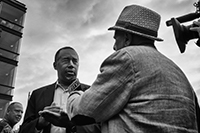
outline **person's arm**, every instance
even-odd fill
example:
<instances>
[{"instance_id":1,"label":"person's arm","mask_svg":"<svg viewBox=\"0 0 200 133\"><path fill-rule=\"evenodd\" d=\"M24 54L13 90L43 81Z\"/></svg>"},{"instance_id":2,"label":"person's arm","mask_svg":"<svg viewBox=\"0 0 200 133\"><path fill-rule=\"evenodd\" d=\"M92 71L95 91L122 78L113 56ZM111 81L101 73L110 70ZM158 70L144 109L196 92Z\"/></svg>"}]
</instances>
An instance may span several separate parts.
<instances>
[{"instance_id":1,"label":"person's arm","mask_svg":"<svg viewBox=\"0 0 200 133\"><path fill-rule=\"evenodd\" d=\"M21 126L20 127L19 133L37 133L42 131L43 129L43 128L47 127L49 123L45 121L43 117L39 116L39 115L36 111L35 102L36 102L35 98L36 94L34 94L34 91L33 93L28 101L28 103L24 118L24 120Z\"/></svg>"},{"instance_id":2,"label":"person's arm","mask_svg":"<svg viewBox=\"0 0 200 133\"><path fill-rule=\"evenodd\" d=\"M8 123L4 122L1 122L0 120L0 133L11 133L12 129Z\"/></svg>"},{"instance_id":3,"label":"person's arm","mask_svg":"<svg viewBox=\"0 0 200 133\"><path fill-rule=\"evenodd\" d=\"M76 123L82 122L83 123L79 123L83 125L84 116L87 117L92 118L96 121L93 122L100 122L108 120L110 118L121 111L126 104L131 94L132 89L134 82L134 73L133 68L132 61L129 55L125 52L116 52L104 61L100 69L101 73L100 73L95 81L89 89L84 92L77 91L71 92L71 93L68 99L68 112L72 120L76 121ZM76 117L78 117L78 116L83 117L82 121ZM78 120L77 121L73 119L75 118Z\"/></svg>"},{"instance_id":4,"label":"person's arm","mask_svg":"<svg viewBox=\"0 0 200 133\"><path fill-rule=\"evenodd\" d=\"M58 106L57 106L54 104L53 104L50 106L45 107L43 111L39 111L39 114L47 121L48 121L55 126L66 128L71 129L74 125L70 120L67 113L63 111L63 109Z\"/></svg>"},{"instance_id":5,"label":"person's arm","mask_svg":"<svg viewBox=\"0 0 200 133\"><path fill-rule=\"evenodd\" d=\"M195 93L195 98L196 112L197 120L198 132L200 132L200 109L197 96L196 95Z\"/></svg>"}]
</instances>

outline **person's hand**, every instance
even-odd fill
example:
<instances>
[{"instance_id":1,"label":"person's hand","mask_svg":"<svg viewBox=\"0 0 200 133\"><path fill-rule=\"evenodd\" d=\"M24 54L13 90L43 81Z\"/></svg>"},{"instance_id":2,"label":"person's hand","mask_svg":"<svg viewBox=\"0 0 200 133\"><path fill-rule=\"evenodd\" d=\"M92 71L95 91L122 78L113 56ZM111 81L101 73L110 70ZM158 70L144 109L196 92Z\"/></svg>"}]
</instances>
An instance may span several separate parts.
<instances>
[{"instance_id":1,"label":"person's hand","mask_svg":"<svg viewBox=\"0 0 200 133\"><path fill-rule=\"evenodd\" d=\"M50 124L48 121L46 121L44 117L40 116L38 120L38 122L36 126L37 129L40 130L44 128L42 127L45 127Z\"/></svg>"},{"instance_id":2,"label":"person's hand","mask_svg":"<svg viewBox=\"0 0 200 133\"><path fill-rule=\"evenodd\" d=\"M68 114L63 111L62 110L60 107L53 105L48 107L47 107L42 111L39 112L39 114L45 118L45 120L49 121L51 123L56 126L62 127L69 128L73 127L74 125L69 119Z\"/></svg>"},{"instance_id":3,"label":"person's hand","mask_svg":"<svg viewBox=\"0 0 200 133\"><path fill-rule=\"evenodd\" d=\"M200 36L200 20L196 21L195 22L194 20L193 25L196 25L190 28L191 31L195 31L198 32L199 38Z\"/></svg>"},{"instance_id":4,"label":"person's hand","mask_svg":"<svg viewBox=\"0 0 200 133\"><path fill-rule=\"evenodd\" d=\"M39 112L40 118L39 116L38 122L36 126L37 129L40 130L44 128L46 126L50 124L50 122L41 115L40 112L43 112L41 111ZM46 106L43 111L45 110L49 110L53 107L51 106L55 106L55 103L54 103L50 106ZM57 109L60 110L60 108Z\"/></svg>"}]
</instances>

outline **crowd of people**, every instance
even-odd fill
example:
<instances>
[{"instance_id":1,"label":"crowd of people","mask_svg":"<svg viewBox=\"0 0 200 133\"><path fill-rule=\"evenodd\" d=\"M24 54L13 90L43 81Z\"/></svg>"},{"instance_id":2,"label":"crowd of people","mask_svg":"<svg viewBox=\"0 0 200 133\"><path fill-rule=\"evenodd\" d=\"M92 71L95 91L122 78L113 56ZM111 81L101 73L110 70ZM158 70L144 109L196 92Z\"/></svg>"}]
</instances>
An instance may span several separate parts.
<instances>
[{"instance_id":1,"label":"crowd of people","mask_svg":"<svg viewBox=\"0 0 200 133\"><path fill-rule=\"evenodd\" d=\"M65 47L61 48L56 52L53 66L57 73L57 80L56 82L34 90L31 95L25 113L23 122L19 129L19 133L106 133L198 133L200 129L199 116L200 111L197 97L194 90L183 71L170 59L157 50L155 45L155 41L164 41L158 35L161 17L157 12L143 6L137 5L128 5L123 9L114 26L107 29L114 31L114 36L115 42L113 48L116 51L103 61L100 68L100 72L94 81L91 86L80 82L77 76L79 64L79 56L75 49L71 47ZM12 112L11 116L18 115L12 123L7 114L5 120L8 124L10 130L20 120L23 112L21 104L17 103L8 107L7 113ZM200 21L194 21L194 24L199 26L199 27L192 27L190 30L200 33Z\"/></svg>"}]
</instances>

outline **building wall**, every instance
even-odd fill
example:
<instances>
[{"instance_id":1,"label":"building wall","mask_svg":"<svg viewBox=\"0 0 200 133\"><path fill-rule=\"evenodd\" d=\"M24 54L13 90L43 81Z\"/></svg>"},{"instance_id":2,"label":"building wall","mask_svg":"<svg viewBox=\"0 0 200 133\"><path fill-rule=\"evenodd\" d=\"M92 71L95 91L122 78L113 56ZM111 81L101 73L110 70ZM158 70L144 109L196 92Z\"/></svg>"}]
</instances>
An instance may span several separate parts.
<instances>
[{"instance_id":1,"label":"building wall","mask_svg":"<svg viewBox=\"0 0 200 133\"><path fill-rule=\"evenodd\" d=\"M20 44L20 40L22 39L23 29L23 24L27 8L26 8L24 4L15 0L0 0L0 118L2 118L9 103L12 101L14 85L16 71L18 63L18 59L20 54L19 52Z\"/></svg>"}]
</instances>

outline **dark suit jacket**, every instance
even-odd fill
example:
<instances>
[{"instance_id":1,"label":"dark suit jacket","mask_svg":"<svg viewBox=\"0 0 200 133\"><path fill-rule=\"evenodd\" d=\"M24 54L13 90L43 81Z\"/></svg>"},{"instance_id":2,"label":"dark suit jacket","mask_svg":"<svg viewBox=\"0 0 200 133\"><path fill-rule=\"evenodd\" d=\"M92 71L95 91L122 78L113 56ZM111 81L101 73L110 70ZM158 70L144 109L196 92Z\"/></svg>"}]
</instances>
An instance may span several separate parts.
<instances>
[{"instance_id":1,"label":"dark suit jacket","mask_svg":"<svg viewBox=\"0 0 200 133\"><path fill-rule=\"evenodd\" d=\"M22 124L20 127L20 129L19 133L35 133L36 126L39 116L38 112L44 109L44 107L49 106L50 106L53 101L54 96L55 88L56 83L53 83L53 84L42 87L33 91L29 100L28 99L28 104L26 110L23 123ZM83 84L82 84L76 89L81 90L83 90L84 91L90 87L90 86ZM49 125L43 129L43 133L50 133L50 130L51 126Z\"/></svg>"}]
</instances>

